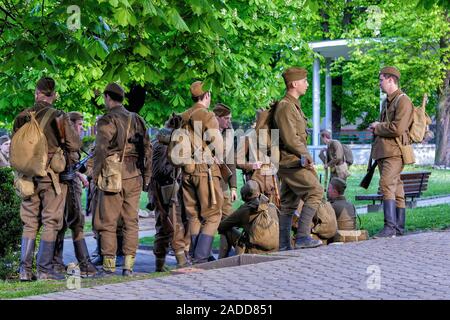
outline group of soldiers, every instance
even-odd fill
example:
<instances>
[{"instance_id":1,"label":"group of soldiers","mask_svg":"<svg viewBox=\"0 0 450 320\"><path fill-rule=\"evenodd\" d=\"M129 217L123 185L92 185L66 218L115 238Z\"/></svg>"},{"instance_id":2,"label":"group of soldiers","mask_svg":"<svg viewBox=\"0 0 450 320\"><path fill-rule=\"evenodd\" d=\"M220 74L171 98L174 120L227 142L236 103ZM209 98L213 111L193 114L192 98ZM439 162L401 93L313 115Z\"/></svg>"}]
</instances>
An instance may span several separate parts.
<instances>
[{"instance_id":1,"label":"group of soldiers","mask_svg":"<svg viewBox=\"0 0 450 320\"><path fill-rule=\"evenodd\" d=\"M144 119L122 106L125 95L123 88L115 83L108 84L103 93L107 113L97 120L97 133L91 159L83 164L85 176L74 169L81 159L81 136L83 117L79 112L65 113L52 107L56 97L54 79L42 78L37 82L34 106L20 113L14 121L13 134L29 119L29 112L34 110L39 123L50 110L54 110L43 129L48 144L49 164L60 148L65 151L67 162L65 170L59 174L33 178L35 193L21 200L20 215L24 225L19 279L26 281L37 279L63 279L65 267L62 258L64 235L68 227L71 231L76 255L83 275L110 275L116 272L118 250L124 257L122 272L124 276L132 275L138 244L140 192L148 192L149 202L148 208L155 210L156 232L153 252L156 258L156 271L165 271L165 258L172 247L179 267L206 262L213 259L212 248L214 237L217 231L221 234L219 258L225 258L232 253L274 251L251 242L254 223L264 206L279 223L278 250L311 248L323 245L321 239L311 235L314 217L323 202L324 190L319 180L312 157L307 148L307 119L302 110L299 99L308 89L307 72L304 68L290 67L282 74L286 87L286 94L276 105L270 119L270 129L279 129L279 170L273 170L274 164L257 161L232 164L217 160L215 150L229 151L223 142L231 124L231 108L218 102L210 112L211 94L200 81L194 82L189 89L194 105L180 115L173 114L165 124L165 129L174 130L185 127L192 136L196 134L203 138L211 130L219 132L214 138L216 149L212 149L203 141L197 148L204 154L209 155L209 160L176 165L170 151L170 145L157 138L151 142ZM405 205L400 173L403 168L402 156L394 138L404 136L412 117L412 105L407 95L402 95L398 104L391 102L402 92L397 88L400 74L395 67L387 67L380 70L380 87L389 95L379 120L370 126L375 136L372 158L377 160L381 175L380 185L384 196L385 227L377 236L390 237L404 233ZM330 132L323 132L322 137L328 148L324 163L331 173L327 194L336 214L339 229L356 230L355 207L345 199L346 176L341 177L336 168L344 162L337 141L331 139ZM84 218L81 212L81 187L90 185L91 190L89 210L93 213L93 228L97 235L101 265L99 270L90 259L83 234ZM241 169L246 182L240 192L244 204L233 213L232 204L237 198L236 169ZM32 267L36 238L41 225L42 229L37 260L37 275L33 274ZM295 239L292 239L293 219L295 212L298 216ZM196 132L192 126L194 122L201 123L201 132ZM65 124L63 132L59 129L57 122ZM249 148L244 148L244 156L248 159Z\"/></svg>"}]
</instances>

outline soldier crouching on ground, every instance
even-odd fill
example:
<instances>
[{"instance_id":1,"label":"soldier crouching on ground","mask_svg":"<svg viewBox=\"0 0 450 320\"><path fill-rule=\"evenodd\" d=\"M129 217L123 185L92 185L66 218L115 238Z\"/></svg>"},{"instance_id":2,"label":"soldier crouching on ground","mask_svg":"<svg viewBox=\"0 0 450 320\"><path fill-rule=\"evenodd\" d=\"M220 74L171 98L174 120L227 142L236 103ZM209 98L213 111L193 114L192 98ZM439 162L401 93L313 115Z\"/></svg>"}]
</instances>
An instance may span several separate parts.
<instances>
[{"instance_id":1,"label":"soldier crouching on ground","mask_svg":"<svg viewBox=\"0 0 450 320\"><path fill-rule=\"evenodd\" d=\"M35 103L33 107L20 113L15 120L13 128L13 136L29 119L28 112L36 112L36 117L47 140L48 150L47 175L43 177L33 177L35 194L22 200L20 214L24 226L22 235L20 271L20 281L34 281L35 277L32 272L32 268L36 236L41 225L43 225L37 258L37 279L48 279L61 280L66 278L62 274L54 271L53 264L54 249L58 231L62 228L67 186L59 183L59 178L50 166L57 150L65 150L69 152L77 152L80 147L80 139L68 117L64 112L53 108L53 103L56 99L55 82L52 78L44 77L37 82L35 93ZM65 140L63 144L56 119L60 119L65 130Z\"/></svg>"},{"instance_id":2,"label":"soldier crouching on ground","mask_svg":"<svg viewBox=\"0 0 450 320\"><path fill-rule=\"evenodd\" d=\"M62 273L66 272L66 267L63 261L63 256L64 238L67 227L71 230L76 259L78 260L81 276L92 276L96 274L97 270L90 259L88 249L84 237L84 230L85 219L82 210L81 198L82 194L82 188L86 188L89 184L85 176L78 171L74 171L73 167L75 163L69 163L72 169L60 175L61 182L67 184L68 190L64 212L63 227L58 233L55 248L53 263L55 271ZM76 130L80 138L83 131L83 115L78 112L70 112L68 115ZM70 161L79 161L81 157L79 152L72 152L69 156ZM63 177L67 177L65 180Z\"/></svg>"},{"instance_id":3,"label":"soldier crouching on ground","mask_svg":"<svg viewBox=\"0 0 450 320\"><path fill-rule=\"evenodd\" d=\"M153 148L152 165L152 176L149 194L150 202L155 209L155 227L156 231L154 243L153 252L156 258L155 263L155 271L160 272L165 271L164 266L170 243L174 251L178 267L182 267L187 265L188 245L185 241L188 230L188 225L184 223L185 217L182 217L182 195L180 187L181 179L181 168L175 168L170 162L167 157L167 146L156 139L152 143ZM173 115L166 123L165 127L169 129L176 129L180 127L181 121L181 116Z\"/></svg>"},{"instance_id":4,"label":"soldier crouching on ground","mask_svg":"<svg viewBox=\"0 0 450 320\"><path fill-rule=\"evenodd\" d=\"M101 249L103 256L103 271L106 275L115 273L116 265L117 239L117 225L119 218L123 218L124 225L123 236L123 250L125 257L122 275L127 276L132 275L138 243L139 229L138 217L139 203L141 192L147 190L151 175L151 155L152 149L147 130L144 120L136 114L128 111L122 105L124 98L124 90L117 83L111 83L106 87L104 92L105 104L108 110L106 114L99 119L97 125L97 132L94 155L93 178L97 185L98 189L95 223L95 229L99 232L101 239Z\"/></svg>"},{"instance_id":5,"label":"soldier crouching on ground","mask_svg":"<svg viewBox=\"0 0 450 320\"><path fill-rule=\"evenodd\" d=\"M356 210L353 204L347 201L344 195L347 185L345 181L340 178L335 177L332 178L328 187L327 197L333 208L335 212L337 221L338 230L356 230Z\"/></svg>"},{"instance_id":6,"label":"soldier crouching on ground","mask_svg":"<svg viewBox=\"0 0 450 320\"><path fill-rule=\"evenodd\" d=\"M278 211L275 205L268 202L268 198L260 194L259 185L255 180L249 180L241 189L241 197L245 203L229 216L224 219L220 224L218 230L220 234L227 235L234 229L243 227L244 231L235 244L237 254L248 253L258 254L259 253L265 253L278 250L279 239L278 230L279 232L278 221ZM264 210L272 221L272 229L262 227L255 221ZM231 242L232 238L227 240Z\"/></svg>"}]
</instances>

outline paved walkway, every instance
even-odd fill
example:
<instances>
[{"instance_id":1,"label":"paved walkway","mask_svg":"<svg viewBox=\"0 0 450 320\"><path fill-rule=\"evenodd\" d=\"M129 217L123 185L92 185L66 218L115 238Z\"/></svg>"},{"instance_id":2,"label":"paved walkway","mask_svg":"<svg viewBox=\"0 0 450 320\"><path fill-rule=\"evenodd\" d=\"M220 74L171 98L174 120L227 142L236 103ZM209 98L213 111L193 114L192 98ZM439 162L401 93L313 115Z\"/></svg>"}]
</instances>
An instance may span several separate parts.
<instances>
[{"instance_id":1,"label":"paved walkway","mask_svg":"<svg viewBox=\"0 0 450 320\"><path fill-rule=\"evenodd\" d=\"M130 282L49 294L40 296L29 297L29 299L162 299L231 299L258 299L395 299L450 299L450 231L413 234L393 239L371 240L357 243L337 244L311 249L286 251L274 254L279 260L239 266Z\"/></svg>"}]
</instances>

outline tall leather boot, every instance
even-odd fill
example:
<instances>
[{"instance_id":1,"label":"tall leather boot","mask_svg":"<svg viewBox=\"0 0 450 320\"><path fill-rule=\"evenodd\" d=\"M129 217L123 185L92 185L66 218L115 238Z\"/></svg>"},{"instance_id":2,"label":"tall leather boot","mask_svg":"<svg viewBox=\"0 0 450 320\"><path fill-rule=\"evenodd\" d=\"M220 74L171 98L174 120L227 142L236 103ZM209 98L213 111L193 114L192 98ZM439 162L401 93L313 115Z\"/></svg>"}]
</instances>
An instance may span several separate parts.
<instances>
[{"instance_id":1,"label":"tall leather boot","mask_svg":"<svg viewBox=\"0 0 450 320\"><path fill-rule=\"evenodd\" d=\"M124 258L124 264L122 274L124 276L132 276L134 264L135 264L135 256L129 255L125 255Z\"/></svg>"},{"instance_id":2,"label":"tall leather boot","mask_svg":"<svg viewBox=\"0 0 450 320\"><path fill-rule=\"evenodd\" d=\"M33 259L35 247L35 239L30 239L22 236L21 245L21 258L19 270L20 281L32 281L36 280L36 276L33 274L32 269Z\"/></svg>"},{"instance_id":3,"label":"tall leather boot","mask_svg":"<svg viewBox=\"0 0 450 320\"><path fill-rule=\"evenodd\" d=\"M53 268L53 261L55 246L55 242L50 242L42 240L40 241L39 250L37 256L37 279L42 280L63 280L66 278L63 274L56 272Z\"/></svg>"},{"instance_id":4,"label":"tall leather boot","mask_svg":"<svg viewBox=\"0 0 450 320\"><path fill-rule=\"evenodd\" d=\"M89 256L88 249L84 238L81 240L75 241L73 242L75 251L75 255L79 263L80 272L82 277L94 276L96 275L98 271L95 266L91 261Z\"/></svg>"},{"instance_id":5,"label":"tall leather boot","mask_svg":"<svg viewBox=\"0 0 450 320\"><path fill-rule=\"evenodd\" d=\"M62 274L66 272L66 266L63 261L64 236L65 234L64 230L61 230L58 234L56 239L55 246L53 261L53 266L54 270L58 273L62 273Z\"/></svg>"},{"instance_id":6,"label":"tall leather boot","mask_svg":"<svg viewBox=\"0 0 450 320\"><path fill-rule=\"evenodd\" d=\"M96 239L97 245L96 249L92 254L92 263L96 266L102 266L103 264L103 258L101 250L101 238L100 234L98 234Z\"/></svg>"},{"instance_id":7,"label":"tall leather boot","mask_svg":"<svg viewBox=\"0 0 450 320\"><path fill-rule=\"evenodd\" d=\"M191 241L189 250L189 254L192 259L193 259L195 250L197 243L199 235L197 234L193 235L191 235Z\"/></svg>"},{"instance_id":8,"label":"tall leather boot","mask_svg":"<svg viewBox=\"0 0 450 320\"><path fill-rule=\"evenodd\" d=\"M165 264L165 257L155 257L155 272L162 272L166 271Z\"/></svg>"},{"instance_id":9,"label":"tall leather boot","mask_svg":"<svg viewBox=\"0 0 450 320\"><path fill-rule=\"evenodd\" d=\"M220 236L220 242L219 253L218 258L220 259L225 258L229 256L230 249L231 249L228 243L227 236L228 235L222 234Z\"/></svg>"},{"instance_id":10,"label":"tall leather boot","mask_svg":"<svg viewBox=\"0 0 450 320\"><path fill-rule=\"evenodd\" d=\"M120 237L118 234L117 238L117 242L116 261L116 267L119 267L124 265L124 261L123 244L123 238L122 234Z\"/></svg>"},{"instance_id":11,"label":"tall leather boot","mask_svg":"<svg viewBox=\"0 0 450 320\"><path fill-rule=\"evenodd\" d=\"M385 238L387 237L392 238L396 236L397 217L396 210L396 202L397 201L388 199L389 200L383 200L384 218L384 226L382 230L377 234L373 237L376 238Z\"/></svg>"},{"instance_id":12,"label":"tall leather boot","mask_svg":"<svg viewBox=\"0 0 450 320\"><path fill-rule=\"evenodd\" d=\"M200 233L197 240L197 244L194 251L194 264L196 263L200 263L207 262L211 252L213 240L213 236L208 235L201 233Z\"/></svg>"},{"instance_id":13,"label":"tall leather boot","mask_svg":"<svg viewBox=\"0 0 450 320\"><path fill-rule=\"evenodd\" d=\"M401 236L404 234L406 217L406 208L396 208L396 236Z\"/></svg>"},{"instance_id":14,"label":"tall leather boot","mask_svg":"<svg viewBox=\"0 0 450 320\"><path fill-rule=\"evenodd\" d=\"M322 241L314 239L310 236L311 230L311 226L312 220L317 210L314 209L306 205L304 205L300 214L298 222L298 228L295 246L296 249L308 248L312 248L317 247L322 245Z\"/></svg>"},{"instance_id":15,"label":"tall leather boot","mask_svg":"<svg viewBox=\"0 0 450 320\"><path fill-rule=\"evenodd\" d=\"M279 218L279 251L283 251L290 250L292 249L291 244L291 235L292 219L292 215L280 215Z\"/></svg>"}]
</instances>

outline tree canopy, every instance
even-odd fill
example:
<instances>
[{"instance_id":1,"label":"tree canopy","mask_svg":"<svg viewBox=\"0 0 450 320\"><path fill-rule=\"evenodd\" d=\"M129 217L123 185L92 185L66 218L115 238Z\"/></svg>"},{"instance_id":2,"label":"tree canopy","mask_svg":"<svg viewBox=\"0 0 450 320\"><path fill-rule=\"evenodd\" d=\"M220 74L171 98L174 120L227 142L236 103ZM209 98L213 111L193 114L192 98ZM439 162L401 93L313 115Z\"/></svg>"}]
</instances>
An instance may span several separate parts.
<instances>
[{"instance_id":1,"label":"tree canopy","mask_svg":"<svg viewBox=\"0 0 450 320\"><path fill-rule=\"evenodd\" d=\"M355 121L357 116L365 115L365 121L371 121L377 116L379 91L377 78L380 65L395 64L402 70L402 85L417 104L423 92L434 93L434 103L448 67L445 62L449 55L449 49L439 45L439 40L449 33L449 26L446 16L448 5L446 1L413 0L408 2L397 0L392 1L332 0L325 1L263 0L90 0L72 1L3 0L0 4L0 85L2 93L0 97L0 126L8 126L19 111L32 104L35 83L40 76L47 75L55 78L60 96L57 105L66 110L77 110L85 112L89 122L93 123L95 115L101 113L91 101L103 102L93 94L95 90L102 90L109 81L118 81L127 89L129 101L140 98L146 99L141 112L150 125L159 126L171 112L183 110L190 105L189 86L194 80L205 80L212 90L214 102L222 102L232 107L234 117L246 122L252 119L257 108L268 106L271 101L282 96L285 88L280 74L288 65L304 66L311 71L315 55L309 47L308 42L326 39L364 39L368 41L352 41L354 49L348 61L336 60L333 64L333 73L343 75L343 94L332 98L342 100L344 116L349 121ZM381 22L379 33L375 35L369 22L373 17L372 5L377 8ZM302 100L307 116L311 116L311 89Z\"/></svg>"}]
</instances>

